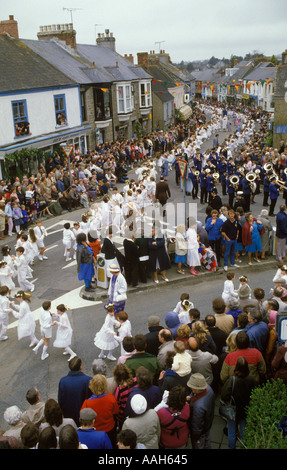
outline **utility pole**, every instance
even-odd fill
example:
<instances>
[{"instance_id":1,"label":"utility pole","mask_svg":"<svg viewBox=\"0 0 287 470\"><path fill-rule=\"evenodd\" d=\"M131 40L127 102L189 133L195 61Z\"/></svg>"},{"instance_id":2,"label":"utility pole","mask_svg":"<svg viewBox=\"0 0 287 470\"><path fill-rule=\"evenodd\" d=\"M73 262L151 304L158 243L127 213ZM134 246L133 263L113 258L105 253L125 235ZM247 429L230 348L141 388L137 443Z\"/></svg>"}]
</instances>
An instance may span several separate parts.
<instances>
[{"instance_id":1,"label":"utility pole","mask_svg":"<svg viewBox=\"0 0 287 470\"><path fill-rule=\"evenodd\" d=\"M159 48L159 53L160 51L160 47L161 43L166 42L164 41L157 41L159 42L155 42L155 44L158 44Z\"/></svg>"}]
</instances>

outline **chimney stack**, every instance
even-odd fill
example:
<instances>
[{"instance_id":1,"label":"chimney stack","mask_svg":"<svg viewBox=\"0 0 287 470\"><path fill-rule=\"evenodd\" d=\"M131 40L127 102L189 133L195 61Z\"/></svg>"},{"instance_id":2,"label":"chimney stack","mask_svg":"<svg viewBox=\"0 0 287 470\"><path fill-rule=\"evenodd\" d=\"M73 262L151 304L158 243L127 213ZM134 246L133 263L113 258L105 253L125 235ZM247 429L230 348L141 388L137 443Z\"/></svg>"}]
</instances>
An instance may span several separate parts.
<instances>
[{"instance_id":1,"label":"chimney stack","mask_svg":"<svg viewBox=\"0 0 287 470\"><path fill-rule=\"evenodd\" d=\"M141 53L137 53L137 58L138 66L148 67L148 54L147 52L143 52Z\"/></svg>"},{"instance_id":2,"label":"chimney stack","mask_svg":"<svg viewBox=\"0 0 287 470\"><path fill-rule=\"evenodd\" d=\"M19 37L18 30L18 22L15 20L13 15L9 15L9 20L0 21L0 34L8 33L10 36L16 39L20 38Z\"/></svg>"},{"instance_id":3,"label":"chimney stack","mask_svg":"<svg viewBox=\"0 0 287 470\"><path fill-rule=\"evenodd\" d=\"M40 30L37 34L38 40L50 40L55 37L64 42L69 46L74 49L76 49L76 32L73 28L72 22L67 24L58 24L54 25L40 26Z\"/></svg>"},{"instance_id":4,"label":"chimney stack","mask_svg":"<svg viewBox=\"0 0 287 470\"><path fill-rule=\"evenodd\" d=\"M98 33L98 38L96 39L97 45L106 47L114 51L115 51L115 38L113 37L113 33L110 33L109 29L107 29L106 28L105 33Z\"/></svg>"}]
</instances>

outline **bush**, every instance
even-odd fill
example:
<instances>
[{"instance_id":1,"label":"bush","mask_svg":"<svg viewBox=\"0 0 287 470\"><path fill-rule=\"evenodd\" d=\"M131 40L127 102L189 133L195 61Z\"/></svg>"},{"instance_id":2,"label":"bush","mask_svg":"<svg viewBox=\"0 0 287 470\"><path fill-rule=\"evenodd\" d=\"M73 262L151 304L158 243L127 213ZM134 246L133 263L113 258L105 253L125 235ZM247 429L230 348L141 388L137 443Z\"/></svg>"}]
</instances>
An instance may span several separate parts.
<instances>
[{"instance_id":1,"label":"bush","mask_svg":"<svg viewBox=\"0 0 287 470\"><path fill-rule=\"evenodd\" d=\"M287 449L287 440L278 429L278 425L283 416L287 416L287 387L281 379L275 380L271 379L260 387L256 387L252 392L247 414L246 426L244 432L244 447L248 449Z\"/></svg>"}]
</instances>

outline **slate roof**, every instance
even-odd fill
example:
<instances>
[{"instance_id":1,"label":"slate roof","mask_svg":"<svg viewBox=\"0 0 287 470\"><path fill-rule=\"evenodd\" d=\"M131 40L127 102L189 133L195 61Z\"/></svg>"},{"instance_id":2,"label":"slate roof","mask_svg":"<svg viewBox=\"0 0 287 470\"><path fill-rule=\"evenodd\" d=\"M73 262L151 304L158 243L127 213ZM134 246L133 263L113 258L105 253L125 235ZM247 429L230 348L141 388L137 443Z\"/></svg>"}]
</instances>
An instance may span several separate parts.
<instances>
[{"instance_id":1,"label":"slate roof","mask_svg":"<svg viewBox=\"0 0 287 470\"><path fill-rule=\"evenodd\" d=\"M276 75L276 70L277 70L276 66L272 65L269 65L272 63L260 63L260 64L253 68L244 78L246 80L265 80L269 78L271 79L275 79Z\"/></svg>"},{"instance_id":2,"label":"slate roof","mask_svg":"<svg viewBox=\"0 0 287 470\"><path fill-rule=\"evenodd\" d=\"M115 81L123 81L143 79L151 79L150 75L141 68L134 65L126 59L114 51L103 46L77 44L76 50L66 46L63 42L54 38L51 40L22 40L25 44L58 69L80 84L105 83L111 83Z\"/></svg>"},{"instance_id":3,"label":"slate roof","mask_svg":"<svg viewBox=\"0 0 287 470\"><path fill-rule=\"evenodd\" d=\"M11 37L5 34L0 34L0 92L12 92L33 89L75 85L75 82L33 51L22 41Z\"/></svg>"}]
</instances>

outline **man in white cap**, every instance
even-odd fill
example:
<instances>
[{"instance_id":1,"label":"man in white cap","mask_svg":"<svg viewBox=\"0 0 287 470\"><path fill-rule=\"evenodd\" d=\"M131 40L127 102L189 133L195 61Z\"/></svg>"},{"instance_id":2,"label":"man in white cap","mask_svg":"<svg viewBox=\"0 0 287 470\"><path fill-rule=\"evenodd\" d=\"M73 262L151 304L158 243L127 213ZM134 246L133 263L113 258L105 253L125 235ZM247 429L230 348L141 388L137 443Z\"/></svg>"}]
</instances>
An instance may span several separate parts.
<instances>
[{"instance_id":1,"label":"man in white cap","mask_svg":"<svg viewBox=\"0 0 287 470\"><path fill-rule=\"evenodd\" d=\"M195 373L191 375L187 385L191 390L192 392L188 398L190 404L191 412L190 435L193 449L211 449L210 438L210 431L214 417L215 397L213 390L207 383L205 377L199 373Z\"/></svg>"},{"instance_id":2,"label":"man in white cap","mask_svg":"<svg viewBox=\"0 0 287 470\"><path fill-rule=\"evenodd\" d=\"M125 309L125 302L127 298L127 283L125 278L121 272L119 267L115 264L110 264L109 270L112 276L110 282L108 291L109 299L108 304L114 304L115 310L115 314Z\"/></svg>"}]
</instances>

